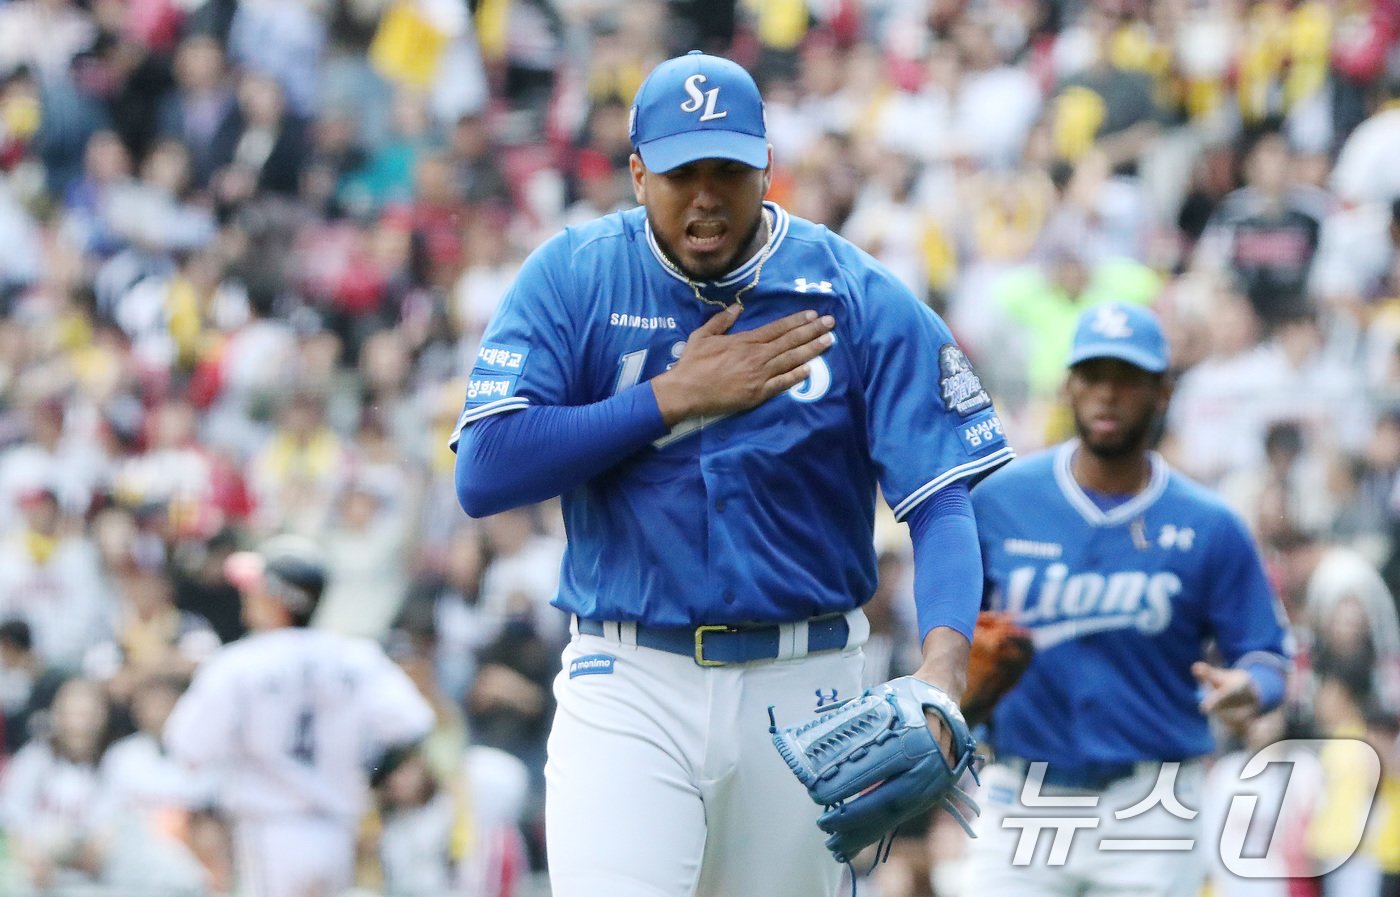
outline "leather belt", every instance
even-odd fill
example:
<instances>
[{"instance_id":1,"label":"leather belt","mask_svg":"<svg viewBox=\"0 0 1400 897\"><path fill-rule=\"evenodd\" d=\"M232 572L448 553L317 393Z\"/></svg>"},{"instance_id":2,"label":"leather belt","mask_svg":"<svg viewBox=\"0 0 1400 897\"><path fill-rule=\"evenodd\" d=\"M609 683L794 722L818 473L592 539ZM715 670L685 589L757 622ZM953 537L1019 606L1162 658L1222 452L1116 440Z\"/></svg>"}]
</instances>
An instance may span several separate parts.
<instances>
[{"instance_id":1,"label":"leather belt","mask_svg":"<svg viewBox=\"0 0 1400 897\"><path fill-rule=\"evenodd\" d=\"M775 659L783 656L783 627L806 626L806 654L846 648L852 631L845 614L834 614L792 624L704 625L693 627L659 627L642 624L622 623L577 619L578 633L608 637L610 631L616 634L624 627L635 630L635 643L640 646L690 657L700 666L717 666Z\"/></svg>"}]
</instances>

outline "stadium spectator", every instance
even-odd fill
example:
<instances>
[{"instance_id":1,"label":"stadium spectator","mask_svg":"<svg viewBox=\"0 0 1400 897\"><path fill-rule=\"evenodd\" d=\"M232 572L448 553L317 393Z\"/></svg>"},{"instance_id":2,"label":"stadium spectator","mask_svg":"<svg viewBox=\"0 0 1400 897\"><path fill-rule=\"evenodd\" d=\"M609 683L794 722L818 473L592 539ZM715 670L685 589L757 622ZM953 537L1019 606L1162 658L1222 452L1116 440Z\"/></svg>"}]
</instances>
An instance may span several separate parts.
<instances>
[{"instance_id":1,"label":"stadium spectator","mask_svg":"<svg viewBox=\"0 0 1400 897\"><path fill-rule=\"evenodd\" d=\"M1063 371L1076 321L1083 310L1109 301L1123 301L1146 305L1156 298L1162 284L1154 271L1128 258L1096 259L1089 255L1082 233L1068 227L1049 233L1040 263L1010 272L995 285L994 298L1007 317L1027 334L1024 378L1030 396L1043 400L1055 394L1063 380Z\"/></svg>"},{"instance_id":2,"label":"stadium spectator","mask_svg":"<svg viewBox=\"0 0 1400 897\"><path fill-rule=\"evenodd\" d=\"M177 48L173 66L176 88L167 95L159 110L158 127L161 135L180 139L190 152L193 183L199 188L205 187L218 166L214 151L225 129L237 127L237 102L227 67L223 45L212 35L196 33L185 38Z\"/></svg>"},{"instance_id":3,"label":"stadium spectator","mask_svg":"<svg viewBox=\"0 0 1400 897\"><path fill-rule=\"evenodd\" d=\"M1321 679L1330 678L1341 684L1365 707L1368 703L1393 714L1400 699L1400 621L1393 596L1371 563L1352 549L1320 541L1296 530L1277 535L1273 543L1280 552L1280 593L1294 617L1305 623L1299 630L1304 642L1297 659L1309 676L1301 685L1314 691L1321 688Z\"/></svg>"},{"instance_id":4,"label":"stadium spectator","mask_svg":"<svg viewBox=\"0 0 1400 897\"><path fill-rule=\"evenodd\" d=\"M212 804L216 786L211 778L197 776L175 762L161 746L161 731L176 701L188 684L185 678L158 673L149 675L135 684L130 697L130 710L136 731L113 742L104 752L99 769L103 804L119 823L112 830L111 847L104 877L108 884L135 893L164 891L198 893L209 885L209 873L189 846L190 813Z\"/></svg>"},{"instance_id":5,"label":"stadium spectator","mask_svg":"<svg viewBox=\"0 0 1400 897\"><path fill-rule=\"evenodd\" d=\"M457 121L450 134L448 152L455 171L457 195L473 206L507 206L514 200L510 184L501 168L501 161L495 154L487 119L481 115L465 115Z\"/></svg>"},{"instance_id":6,"label":"stadium spectator","mask_svg":"<svg viewBox=\"0 0 1400 897\"><path fill-rule=\"evenodd\" d=\"M300 390L284 400L278 414L278 425L257 454L250 461L246 476L255 501L253 525L262 533L293 531L312 537L323 532L332 512L332 504L347 478L349 450L345 440L331 428L325 418L326 398L308 390Z\"/></svg>"},{"instance_id":7,"label":"stadium spectator","mask_svg":"<svg viewBox=\"0 0 1400 897\"><path fill-rule=\"evenodd\" d=\"M12 618L0 624L0 721L3 740L0 744L0 755L7 759L15 754L35 733L37 719L41 721L66 677L62 672L43 663L35 652L28 623Z\"/></svg>"},{"instance_id":8,"label":"stadium spectator","mask_svg":"<svg viewBox=\"0 0 1400 897\"><path fill-rule=\"evenodd\" d=\"M1262 462L1264 433L1263 412L1258 406L1259 385L1265 381L1257 370L1266 363L1258 344L1258 320L1246 298L1227 284L1211 284L1201 323L1205 345L1204 357L1180 374L1168 414L1167 440L1172 458L1191 476L1213 486L1231 471L1254 467Z\"/></svg>"},{"instance_id":9,"label":"stadium spectator","mask_svg":"<svg viewBox=\"0 0 1400 897\"><path fill-rule=\"evenodd\" d=\"M119 602L115 609L112 638L97 642L83 657L83 672L89 677L104 683L113 699L126 703L139 683L155 675L189 677L200 663L219 647L219 639L207 620L188 611L179 610L174 603L173 587L163 558L130 557L113 576Z\"/></svg>"},{"instance_id":10,"label":"stadium spectator","mask_svg":"<svg viewBox=\"0 0 1400 897\"><path fill-rule=\"evenodd\" d=\"M107 857L111 819L101 798L99 763L109 740L110 708L102 686L89 680L71 679L57 691L49 716L47 734L34 738L15 755L0 779L0 821L8 847L17 861L19 894L42 893L99 883Z\"/></svg>"},{"instance_id":11,"label":"stadium spectator","mask_svg":"<svg viewBox=\"0 0 1400 897\"><path fill-rule=\"evenodd\" d=\"M35 648L43 663L70 671L77 671L88 648L109 634L115 613L106 597L108 587L91 540L62 513L57 495L51 487L41 486L22 495L19 502L26 523L9 533L0 544L0 618L18 617L30 626Z\"/></svg>"},{"instance_id":12,"label":"stadium spectator","mask_svg":"<svg viewBox=\"0 0 1400 897\"><path fill-rule=\"evenodd\" d=\"M1147 73L1122 66L1115 56L1114 45L1118 31L1111 10L1095 5L1084 6L1079 24L1056 45L1058 68L1063 77L1052 100L1056 148L1062 158L1075 162L1092 148L1104 154L1114 170L1132 174L1145 147L1159 133L1161 113L1156 101L1152 79Z\"/></svg>"},{"instance_id":13,"label":"stadium spectator","mask_svg":"<svg viewBox=\"0 0 1400 897\"><path fill-rule=\"evenodd\" d=\"M1315 311L1308 289L1310 269L1319 244L1321 228L1329 210L1330 197L1321 190L1298 185L1293 179L1294 157L1285 137L1279 132L1266 131L1254 139L1245 156L1246 185L1226 196L1213 215L1195 251L1195 264L1210 270L1228 271L1237 277L1267 333L1281 322Z\"/></svg>"},{"instance_id":14,"label":"stadium spectator","mask_svg":"<svg viewBox=\"0 0 1400 897\"><path fill-rule=\"evenodd\" d=\"M350 635L382 640L401 608L408 588L406 544L409 536L409 509L393 491L396 484L381 477L361 475L348 481L338 498L338 506L330 513L332 523L324 535L329 583L315 621L315 626Z\"/></svg>"},{"instance_id":15,"label":"stadium spectator","mask_svg":"<svg viewBox=\"0 0 1400 897\"><path fill-rule=\"evenodd\" d=\"M208 152L214 169L209 179L216 200L226 208L236 206L262 191L294 196L300 187L300 173L308 155L304 120L287 108L282 89L274 79L256 74L245 74L238 85L236 110L228 124L217 132Z\"/></svg>"},{"instance_id":16,"label":"stadium spectator","mask_svg":"<svg viewBox=\"0 0 1400 897\"><path fill-rule=\"evenodd\" d=\"M1383 873L1375 851L1374 830L1367 830L1372 803L1363 768L1352 761L1345 739L1362 739L1366 734L1366 696L1347 675L1322 674L1317 681L1313 710L1319 734L1333 740L1323 745L1319 753L1323 779L1316 808L1309 822L1306 834L1307 851L1312 860L1332 870L1321 877L1321 897L1347 897L1354 894L1379 894Z\"/></svg>"},{"instance_id":17,"label":"stadium spectator","mask_svg":"<svg viewBox=\"0 0 1400 897\"><path fill-rule=\"evenodd\" d=\"M1330 532L1339 513L1338 498L1331 491L1334 480L1331 458L1307 447L1301 430L1295 422L1283 421L1269 425L1264 440L1264 464L1239 470L1224 479L1219 485L1220 494L1241 516L1261 543L1269 543L1282 528L1297 528L1307 532Z\"/></svg>"},{"instance_id":18,"label":"stadium spectator","mask_svg":"<svg viewBox=\"0 0 1400 897\"><path fill-rule=\"evenodd\" d=\"M1342 201L1349 203L1388 203L1400 196L1400 175L1385 161L1400 137L1400 109L1396 108L1395 101L1400 99L1400 77L1392 74L1387 77L1382 100L1372 114L1357 126L1341 145L1332 173L1331 187Z\"/></svg>"}]
</instances>

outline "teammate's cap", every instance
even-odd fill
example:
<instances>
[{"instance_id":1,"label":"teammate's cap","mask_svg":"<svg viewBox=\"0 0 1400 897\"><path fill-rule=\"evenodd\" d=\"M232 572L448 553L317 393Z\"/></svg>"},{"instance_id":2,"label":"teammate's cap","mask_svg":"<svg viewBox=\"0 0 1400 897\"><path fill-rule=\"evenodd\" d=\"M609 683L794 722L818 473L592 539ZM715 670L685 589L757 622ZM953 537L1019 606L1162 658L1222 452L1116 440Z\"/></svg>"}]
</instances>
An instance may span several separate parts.
<instances>
[{"instance_id":1,"label":"teammate's cap","mask_svg":"<svg viewBox=\"0 0 1400 897\"><path fill-rule=\"evenodd\" d=\"M629 128L630 139L649 170L662 173L697 160L711 158L733 160L755 168L765 168L769 164L763 100L753 79L742 67L732 61L695 51L669 60L655 67L638 90L632 107Z\"/></svg>"},{"instance_id":2,"label":"teammate's cap","mask_svg":"<svg viewBox=\"0 0 1400 897\"><path fill-rule=\"evenodd\" d=\"M281 601L294 615L305 616L315 609L326 584L325 566L318 548L310 540L295 535L286 534L272 537L256 551L241 551L231 554L224 562L224 577L238 589L245 591L260 587Z\"/></svg>"},{"instance_id":3,"label":"teammate's cap","mask_svg":"<svg viewBox=\"0 0 1400 897\"><path fill-rule=\"evenodd\" d=\"M1153 373L1161 373L1167 370L1169 363L1169 351L1165 336L1155 315L1144 307L1122 303L1111 303L1092 308L1081 314L1075 332L1069 362L1070 367L1085 361L1097 358L1116 358Z\"/></svg>"}]
</instances>

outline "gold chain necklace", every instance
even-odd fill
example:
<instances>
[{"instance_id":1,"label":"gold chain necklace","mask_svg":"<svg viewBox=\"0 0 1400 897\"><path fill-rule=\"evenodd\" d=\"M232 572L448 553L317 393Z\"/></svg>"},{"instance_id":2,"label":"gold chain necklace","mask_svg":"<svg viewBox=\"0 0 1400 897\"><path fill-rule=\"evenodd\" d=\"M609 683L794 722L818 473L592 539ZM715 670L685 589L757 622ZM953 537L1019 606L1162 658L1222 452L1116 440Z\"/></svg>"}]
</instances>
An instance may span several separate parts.
<instances>
[{"instance_id":1,"label":"gold chain necklace","mask_svg":"<svg viewBox=\"0 0 1400 897\"><path fill-rule=\"evenodd\" d=\"M760 212L765 231L764 247L759 257L753 279L734 294L733 303L743 309L742 297L758 285L764 265L772 249L772 225L769 219L769 213L766 208ZM689 285L698 301L722 308L728 308L731 303L706 297L701 293L699 284L683 272L664 252L657 253L665 266Z\"/></svg>"}]
</instances>

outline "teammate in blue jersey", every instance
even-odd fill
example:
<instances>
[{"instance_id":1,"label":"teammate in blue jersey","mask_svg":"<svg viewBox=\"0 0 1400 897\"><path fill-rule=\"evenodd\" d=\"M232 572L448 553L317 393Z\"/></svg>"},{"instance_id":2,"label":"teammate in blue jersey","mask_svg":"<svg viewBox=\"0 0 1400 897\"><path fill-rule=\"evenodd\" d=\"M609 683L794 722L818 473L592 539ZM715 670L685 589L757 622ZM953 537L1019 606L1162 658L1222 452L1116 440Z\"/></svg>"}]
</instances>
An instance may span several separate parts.
<instances>
[{"instance_id":1,"label":"teammate in blue jersey","mask_svg":"<svg viewBox=\"0 0 1400 897\"><path fill-rule=\"evenodd\" d=\"M968 487L1012 456L992 403L943 322L872 258L831 232L764 201L772 165L759 91L747 72L728 60L694 53L663 62L647 77L632 108L632 183L640 207L567 230L532 254L486 332L472 372L456 446L458 498L473 517L561 494L568 541L556 604L573 615L574 638L565 650L547 764L547 847L554 897L824 896L835 892L841 870L824 848L815 806L774 749L767 729L770 704L785 724L859 692L868 623L859 608L875 590L873 516L878 490L913 531L923 661L917 675L958 698L981 591L981 570Z\"/></svg>"},{"instance_id":2,"label":"teammate in blue jersey","mask_svg":"<svg viewBox=\"0 0 1400 897\"><path fill-rule=\"evenodd\" d=\"M1031 630L1037 653L1021 680L997 705L990 727L997 764L983 773L983 810L967 873L986 897L1130 894L1196 897L1204 871L1197 852L1181 845L1203 837L1194 820L1202 774L1199 758L1213 750L1208 715L1235 726L1282 701L1287 666L1286 631L1255 546L1243 523L1211 492L1170 470L1150 446L1170 397L1167 341L1150 310L1113 303L1083 313L1074 337L1066 388L1078 438L1008 466L973 490L989 602ZM1025 819L1081 816L1066 858L1057 864L1046 832L1034 855L1015 856L1029 836ZM1221 666L1205 662L1209 643ZM1146 843L1160 839L1179 842L1171 847Z\"/></svg>"}]
</instances>

